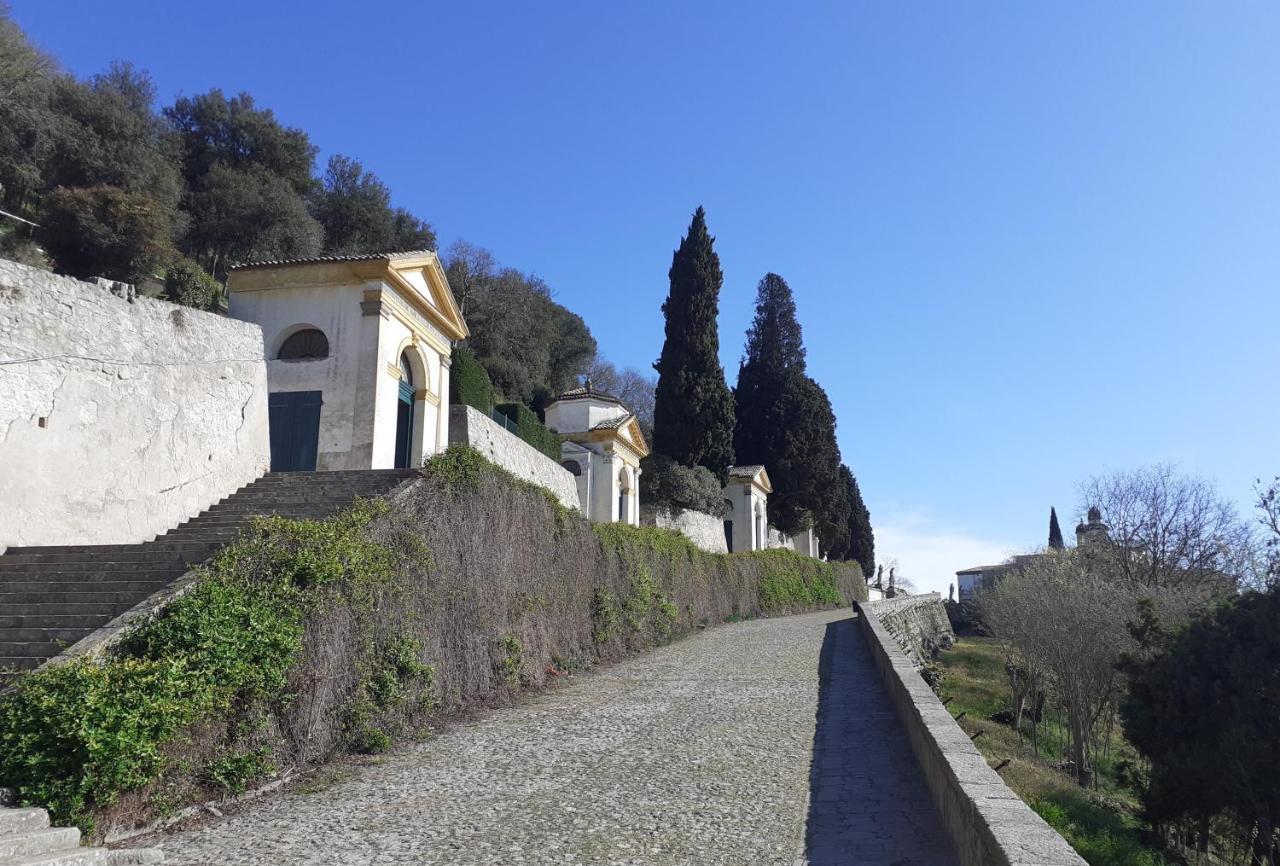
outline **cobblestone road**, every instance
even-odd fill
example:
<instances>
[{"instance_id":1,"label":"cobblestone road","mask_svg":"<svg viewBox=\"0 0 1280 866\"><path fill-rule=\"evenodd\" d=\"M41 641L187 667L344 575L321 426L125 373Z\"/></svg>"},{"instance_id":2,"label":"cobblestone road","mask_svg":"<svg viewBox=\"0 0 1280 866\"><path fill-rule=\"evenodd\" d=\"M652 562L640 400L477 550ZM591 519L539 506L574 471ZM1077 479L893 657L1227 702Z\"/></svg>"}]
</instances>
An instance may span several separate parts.
<instances>
[{"instance_id":1,"label":"cobblestone road","mask_svg":"<svg viewBox=\"0 0 1280 866\"><path fill-rule=\"evenodd\" d=\"M163 848L168 864L627 864L797 864L808 854L814 866L842 863L882 866L949 866L952 862L917 770L902 740L848 610L725 625L612 667L397 752L318 793L286 793L247 806L240 814L149 842ZM819 654L824 672L819 708Z\"/></svg>"}]
</instances>

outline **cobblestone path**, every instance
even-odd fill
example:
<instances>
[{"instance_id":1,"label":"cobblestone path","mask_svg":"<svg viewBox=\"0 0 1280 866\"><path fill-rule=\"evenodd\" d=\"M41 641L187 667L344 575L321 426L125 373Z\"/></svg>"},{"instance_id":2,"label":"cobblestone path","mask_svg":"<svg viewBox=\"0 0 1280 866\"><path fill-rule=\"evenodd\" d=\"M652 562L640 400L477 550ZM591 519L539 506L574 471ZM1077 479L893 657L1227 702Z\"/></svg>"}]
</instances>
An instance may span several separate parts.
<instances>
[{"instance_id":1,"label":"cobblestone path","mask_svg":"<svg viewBox=\"0 0 1280 866\"><path fill-rule=\"evenodd\" d=\"M150 840L164 850L168 864L624 864L798 864L808 855L814 865L950 866L939 823L847 610L735 624L716 628L588 676L394 753L315 794L289 793L262 800L208 825ZM824 674L819 708L819 656Z\"/></svg>"}]
</instances>

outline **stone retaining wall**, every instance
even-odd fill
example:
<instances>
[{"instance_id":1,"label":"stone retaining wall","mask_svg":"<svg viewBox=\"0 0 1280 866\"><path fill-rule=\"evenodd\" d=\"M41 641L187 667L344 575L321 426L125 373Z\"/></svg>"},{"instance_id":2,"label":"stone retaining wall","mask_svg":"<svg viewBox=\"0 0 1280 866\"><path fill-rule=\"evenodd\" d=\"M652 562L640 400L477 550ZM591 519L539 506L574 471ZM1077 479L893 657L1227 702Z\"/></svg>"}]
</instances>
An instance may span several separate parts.
<instances>
[{"instance_id":1,"label":"stone retaining wall","mask_svg":"<svg viewBox=\"0 0 1280 866\"><path fill-rule=\"evenodd\" d=\"M0 259L0 551L7 546L141 542L167 530L264 473L269 465L266 365L259 326L157 300L117 295L99 286Z\"/></svg>"},{"instance_id":2,"label":"stone retaining wall","mask_svg":"<svg viewBox=\"0 0 1280 866\"><path fill-rule=\"evenodd\" d=\"M941 650L948 649L954 644L955 636L939 593L927 593L879 600L871 604L870 609L893 638L919 669Z\"/></svg>"},{"instance_id":3,"label":"stone retaining wall","mask_svg":"<svg viewBox=\"0 0 1280 866\"><path fill-rule=\"evenodd\" d=\"M473 407L465 405L449 406L449 444L463 444L474 448L491 461L516 476L549 489L564 506L581 510L576 479L568 470Z\"/></svg>"},{"instance_id":4,"label":"stone retaining wall","mask_svg":"<svg viewBox=\"0 0 1280 866\"><path fill-rule=\"evenodd\" d=\"M917 672L915 661L906 655L875 612L886 602L857 603L859 626L899 720L963 866L1088 866L1067 842L1008 788Z\"/></svg>"},{"instance_id":5,"label":"stone retaining wall","mask_svg":"<svg viewBox=\"0 0 1280 866\"><path fill-rule=\"evenodd\" d=\"M714 553L728 553L724 529L724 518L692 510L662 508L651 510L644 508L642 503L641 524L678 531L686 536L699 548Z\"/></svg>"}]
</instances>

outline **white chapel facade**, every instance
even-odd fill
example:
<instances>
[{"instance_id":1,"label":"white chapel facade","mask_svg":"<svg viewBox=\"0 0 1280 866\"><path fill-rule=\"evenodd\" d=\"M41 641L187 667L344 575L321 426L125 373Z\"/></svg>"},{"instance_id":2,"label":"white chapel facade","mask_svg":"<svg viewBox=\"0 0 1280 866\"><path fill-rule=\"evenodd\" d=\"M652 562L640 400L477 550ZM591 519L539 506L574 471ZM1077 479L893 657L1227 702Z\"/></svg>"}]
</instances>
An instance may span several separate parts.
<instances>
[{"instance_id":1,"label":"white chapel facade","mask_svg":"<svg viewBox=\"0 0 1280 866\"><path fill-rule=\"evenodd\" d=\"M544 409L545 425L563 437L561 452L562 464L575 478L583 515L598 522L620 522L635 526L640 525L640 460L650 452L635 415L615 397L593 389L588 381L585 386L568 391L554 398Z\"/></svg>"},{"instance_id":2,"label":"white chapel facade","mask_svg":"<svg viewBox=\"0 0 1280 866\"><path fill-rule=\"evenodd\" d=\"M376 255L338 256L250 264L234 267L228 278L229 316L261 326L267 358L272 469L278 471L405 468L420 466L425 458L448 446L449 367L452 344L469 333L437 255L429 250Z\"/></svg>"}]
</instances>

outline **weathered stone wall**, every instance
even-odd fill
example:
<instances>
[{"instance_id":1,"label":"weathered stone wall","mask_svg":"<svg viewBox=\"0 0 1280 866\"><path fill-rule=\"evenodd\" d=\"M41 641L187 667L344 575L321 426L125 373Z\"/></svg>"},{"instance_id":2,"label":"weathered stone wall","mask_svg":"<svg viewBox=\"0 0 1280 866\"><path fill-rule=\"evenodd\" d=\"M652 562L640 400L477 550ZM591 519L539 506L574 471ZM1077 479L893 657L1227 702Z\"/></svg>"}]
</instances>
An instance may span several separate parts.
<instances>
[{"instance_id":1,"label":"weathered stone wall","mask_svg":"<svg viewBox=\"0 0 1280 866\"><path fill-rule=\"evenodd\" d=\"M262 474L269 466L266 372L261 331L257 326L155 300L118 297L97 286L0 259L0 550L10 545L138 542L167 530Z\"/></svg>"},{"instance_id":2,"label":"weathered stone wall","mask_svg":"<svg viewBox=\"0 0 1280 866\"><path fill-rule=\"evenodd\" d=\"M892 619L896 612L884 606L895 601L909 602L910 598L857 604L859 625L904 734L924 775L927 787L957 852L961 866L1018 866L1025 863L1041 866L1088 866L1069 844L1006 785L917 672L917 662L906 655L879 617L881 609Z\"/></svg>"},{"instance_id":3,"label":"weathered stone wall","mask_svg":"<svg viewBox=\"0 0 1280 866\"><path fill-rule=\"evenodd\" d=\"M869 603L863 606L875 614L885 629L919 668L941 651L954 645L955 638L940 593L929 593L920 595L900 596Z\"/></svg>"},{"instance_id":4,"label":"weathered stone wall","mask_svg":"<svg viewBox=\"0 0 1280 866\"><path fill-rule=\"evenodd\" d=\"M569 508L580 509L579 496L575 477L558 463L472 407L464 405L449 406L449 444L465 444L477 450L489 460L520 478L549 489L562 504Z\"/></svg>"},{"instance_id":5,"label":"weathered stone wall","mask_svg":"<svg viewBox=\"0 0 1280 866\"><path fill-rule=\"evenodd\" d=\"M665 508L651 509L645 508L642 503L641 524L679 531L693 541L699 548L714 553L728 553L724 529L724 518L697 511Z\"/></svg>"}]
</instances>

